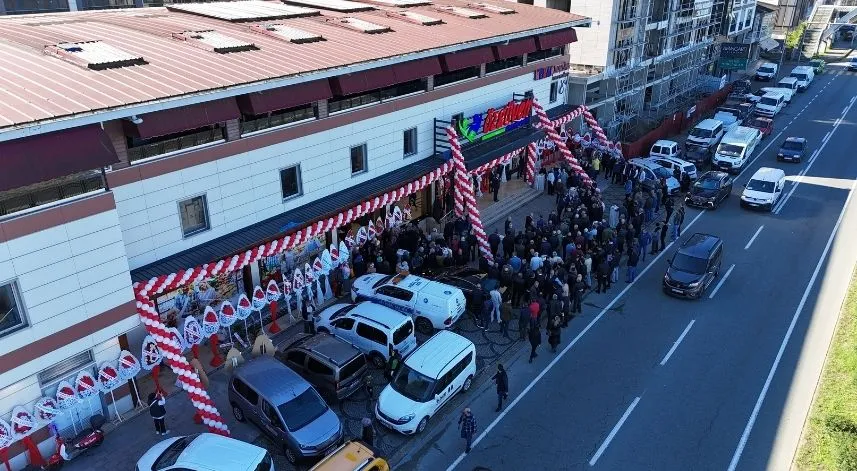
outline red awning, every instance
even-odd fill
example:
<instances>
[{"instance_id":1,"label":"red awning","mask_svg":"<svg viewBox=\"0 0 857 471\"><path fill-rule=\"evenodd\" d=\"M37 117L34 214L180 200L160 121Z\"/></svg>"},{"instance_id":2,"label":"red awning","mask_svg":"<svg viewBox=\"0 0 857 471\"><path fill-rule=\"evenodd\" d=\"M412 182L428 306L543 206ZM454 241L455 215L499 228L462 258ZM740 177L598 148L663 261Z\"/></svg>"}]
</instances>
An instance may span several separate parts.
<instances>
[{"instance_id":1,"label":"red awning","mask_svg":"<svg viewBox=\"0 0 857 471\"><path fill-rule=\"evenodd\" d=\"M111 165L119 161L115 150L109 138L100 125L91 125L23 138L0 143L0 191L5 191L89 170L97 169Z\"/></svg>"},{"instance_id":2,"label":"red awning","mask_svg":"<svg viewBox=\"0 0 857 471\"><path fill-rule=\"evenodd\" d=\"M416 60L394 65L393 70L397 83L402 83L442 73L440 62L437 56Z\"/></svg>"},{"instance_id":3,"label":"red awning","mask_svg":"<svg viewBox=\"0 0 857 471\"><path fill-rule=\"evenodd\" d=\"M334 77L330 79L330 85L334 94L338 96L345 96L359 93L390 86L396 84L397 80L392 67L384 67L376 69L371 69L361 72Z\"/></svg>"},{"instance_id":4,"label":"red awning","mask_svg":"<svg viewBox=\"0 0 857 471\"><path fill-rule=\"evenodd\" d=\"M524 54L534 52L538 49L534 37L529 37L521 40L512 41L508 44L492 46L495 60L501 60L523 55Z\"/></svg>"},{"instance_id":5,"label":"red awning","mask_svg":"<svg viewBox=\"0 0 857 471\"><path fill-rule=\"evenodd\" d=\"M444 72L450 72L485 63L489 63L494 61L494 56L491 46L486 46L462 51L445 55L441 57L441 64Z\"/></svg>"},{"instance_id":6,"label":"red awning","mask_svg":"<svg viewBox=\"0 0 857 471\"><path fill-rule=\"evenodd\" d=\"M308 104L319 100L328 99L332 97L329 81L324 79L274 89L240 96L236 98L239 108L243 114L258 115Z\"/></svg>"},{"instance_id":7,"label":"red awning","mask_svg":"<svg viewBox=\"0 0 857 471\"><path fill-rule=\"evenodd\" d=\"M536 38L539 50L545 50L573 43L577 41L576 33L573 28L565 29L564 30L556 31L538 36Z\"/></svg>"},{"instance_id":8,"label":"red awning","mask_svg":"<svg viewBox=\"0 0 857 471\"><path fill-rule=\"evenodd\" d=\"M127 135L144 139L166 135L199 128L210 125L240 118L241 113L234 98L227 98L188 106L149 113L140 116L144 121L136 125L127 120L122 123Z\"/></svg>"}]
</instances>

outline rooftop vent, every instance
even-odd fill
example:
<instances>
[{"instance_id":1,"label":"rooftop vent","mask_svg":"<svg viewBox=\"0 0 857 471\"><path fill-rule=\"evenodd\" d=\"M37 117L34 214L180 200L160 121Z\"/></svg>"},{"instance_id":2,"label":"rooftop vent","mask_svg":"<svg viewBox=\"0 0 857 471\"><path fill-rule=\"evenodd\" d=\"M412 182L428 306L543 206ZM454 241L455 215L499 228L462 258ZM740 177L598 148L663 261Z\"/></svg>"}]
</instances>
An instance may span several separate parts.
<instances>
[{"instance_id":1,"label":"rooftop vent","mask_svg":"<svg viewBox=\"0 0 857 471\"><path fill-rule=\"evenodd\" d=\"M170 4L165 7L171 11L180 12L233 22L244 22L314 16L321 15L318 10L280 4L271 2L252 0L233 1L208 3L194 3Z\"/></svg>"},{"instance_id":2,"label":"rooftop vent","mask_svg":"<svg viewBox=\"0 0 857 471\"><path fill-rule=\"evenodd\" d=\"M305 6L341 12L355 12L375 10L374 6L368 4L345 0L282 0L283 2L288 4Z\"/></svg>"},{"instance_id":3,"label":"rooftop vent","mask_svg":"<svg viewBox=\"0 0 857 471\"><path fill-rule=\"evenodd\" d=\"M268 24L266 25L251 25L250 30L254 32L297 44L325 41L325 39L320 35L280 24Z\"/></svg>"},{"instance_id":4,"label":"rooftop vent","mask_svg":"<svg viewBox=\"0 0 857 471\"><path fill-rule=\"evenodd\" d=\"M387 12L387 16L405 21L410 23L428 26L444 24L442 20L418 13L409 11L395 11L391 12Z\"/></svg>"},{"instance_id":5,"label":"rooftop vent","mask_svg":"<svg viewBox=\"0 0 857 471\"><path fill-rule=\"evenodd\" d=\"M130 66L147 64L143 57L125 52L101 41L86 41L88 42L65 43L45 47L44 52L49 55L53 55L73 64L93 70L100 70Z\"/></svg>"},{"instance_id":6,"label":"rooftop vent","mask_svg":"<svg viewBox=\"0 0 857 471\"><path fill-rule=\"evenodd\" d=\"M330 18L325 20L328 24L337 25L352 30L368 34L379 34L393 31L393 29L388 26L375 24L358 18L350 17L343 17L339 18Z\"/></svg>"},{"instance_id":7,"label":"rooftop vent","mask_svg":"<svg viewBox=\"0 0 857 471\"><path fill-rule=\"evenodd\" d=\"M206 30L204 31L187 31L179 33L173 33L172 38L179 40L186 41L193 46L205 50L222 54L254 50L259 50L254 44L226 36L212 30Z\"/></svg>"},{"instance_id":8,"label":"rooftop vent","mask_svg":"<svg viewBox=\"0 0 857 471\"><path fill-rule=\"evenodd\" d=\"M486 18L488 16L480 12L464 8L452 6L439 6L435 8L438 11L450 14L456 16L465 18L474 19Z\"/></svg>"},{"instance_id":9,"label":"rooftop vent","mask_svg":"<svg viewBox=\"0 0 857 471\"><path fill-rule=\"evenodd\" d=\"M431 1L419 0L362 0L367 3L376 4L384 6L399 7L411 7L418 6L431 5Z\"/></svg>"},{"instance_id":10,"label":"rooftop vent","mask_svg":"<svg viewBox=\"0 0 857 471\"><path fill-rule=\"evenodd\" d=\"M499 6L482 2L478 2L476 3L469 3L467 6L476 10L482 11L495 14L499 14L504 15L517 13L512 9Z\"/></svg>"}]
</instances>

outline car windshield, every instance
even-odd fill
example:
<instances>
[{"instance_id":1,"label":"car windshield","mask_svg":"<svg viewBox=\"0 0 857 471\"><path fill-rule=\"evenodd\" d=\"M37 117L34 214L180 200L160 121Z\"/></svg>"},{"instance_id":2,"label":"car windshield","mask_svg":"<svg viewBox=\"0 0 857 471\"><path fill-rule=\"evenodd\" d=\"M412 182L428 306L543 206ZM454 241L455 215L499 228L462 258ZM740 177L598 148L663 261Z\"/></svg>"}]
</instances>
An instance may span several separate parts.
<instances>
[{"instance_id":1,"label":"car windshield","mask_svg":"<svg viewBox=\"0 0 857 471\"><path fill-rule=\"evenodd\" d=\"M707 260L705 259L694 257L681 253L677 253L673 259L671 265L672 268L678 271L695 274L700 274L705 273L707 266Z\"/></svg>"},{"instance_id":2,"label":"car windshield","mask_svg":"<svg viewBox=\"0 0 857 471\"><path fill-rule=\"evenodd\" d=\"M377 288L382 285L387 283L391 279L393 278L393 275L387 275L378 280L377 282L373 284L373 289Z\"/></svg>"},{"instance_id":3,"label":"car windshield","mask_svg":"<svg viewBox=\"0 0 857 471\"><path fill-rule=\"evenodd\" d=\"M395 331L393 335L393 339L394 345L398 346L401 343L406 340L410 337L414 330L412 321L409 318L404 324Z\"/></svg>"},{"instance_id":4,"label":"car windshield","mask_svg":"<svg viewBox=\"0 0 857 471\"><path fill-rule=\"evenodd\" d=\"M697 181L694 185L695 188L706 190L714 190L718 189L719 185L719 180L715 178L704 178Z\"/></svg>"},{"instance_id":5,"label":"car windshield","mask_svg":"<svg viewBox=\"0 0 857 471\"><path fill-rule=\"evenodd\" d=\"M763 97L760 101L760 103L764 105L775 106L777 105L777 100L773 98L769 97Z\"/></svg>"},{"instance_id":6,"label":"car windshield","mask_svg":"<svg viewBox=\"0 0 857 471\"><path fill-rule=\"evenodd\" d=\"M744 149L742 146L737 145L733 144L729 144L723 143L718 147L718 153L725 155L740 156Z\"/></svg>"},{"instance_id":7,"label":"car windshield","mask_svg":"<svg viewBox=\"0 0 857 471\"><path fill-rule=\"evenodd\" d=\"M792 141L785 141L782 146L781 149L786 150L794 150L799 151L803 149L803 143Z\"/></svg>"},{"instance_id":8,"label":"car windshield","mask_svg":"<svg viewBox=\"0 0 857 471\"><path fill-rule=\"evenodd\" d=\"M758 90L754 92L753 91L753 95L759 97L761 97L768 93L767 92L763 90Z\"/></svg>"},{"instance_id":9,"label":"car windshield","mask_svg":"<svg viewBox=\"0 0 857 471\"><path fill-rule=\"evenodd\" d=\"M355 303L350 305L344 306L344 307L336 311L330 318L331 320L339 318L343 316L355 308L356 307Z\"/></svg>"},{"instance_id":10,"label":"car windshield","mask_svg":"<svg viewBox=\"0 0 857 471\"><path fill-rule=\"evenodd\" d=\"M672 172L663 167L657 167L653 169L653 170L656 175L656 176L664 178L669 178L673 176Z\"/></svg>"},{"instance_id":11,"label":"car windshield","mask_svg":"<svg viewBox=\"0 0 857 471\"><path fill-rule=\"evenodd\" d=\"M710 138L712 134L712 131L708 129L697 128L693 128L690 133L690 136L701 138Z\"/></svg>"},{"instance_id":12,"label":"car windshield","mask_svg":"<svg viewBox=\"0 0 857 471\"><path fill-rule=\"evenodd\" d=\"M756 191L767 193L773 193L775 187L774 182L751 179L748 183L746 189Z\"/></svg>"},{"instance_id":13,"label":"car windshield","mask_svg":"<svg viewBox=\"0 0 857 471\"><path fill-rule=\"evenodd\" d=\"M799 80L800 81L805 81L807 76L806 74L802 73L793 73L789 75Z\"/></svg>"},{"instance_id":14,"label":"car windshield","mask_svg":"<svg viewBox=\"0 0 857 471\"><path fill-rule=\"evenodd\" d=\"M278 406L278 409L285 422L286 427L291 431L297 431L308 425L327 411L328 407L314 389L309 387L294 398L285 403Z\"/></svg>"},{"instance_id":15,"label":"car windshield","mask_svg":"<svg viewBox=\"0 0 857 471\"><path fill-rule=\"evenodd\" d=\"M761 66L759 69L760 72L767 73L772 73L775 71L774 70L773 66Z\"/></svg>"},{"instance_id":16,"label":"car windshield","mask_svg":"<svg viewBox=\"0 0 857 471\"><path fill-rule=\"evenodd\" d=\"M199 434L188 435L190 436L181 437L167 447L164 451L158 458L152 466L155 471L171 467L175 464L181 454Z\"/></svg>"},{"instance_id":17,"label":"car windshield","mask_svg":"<svg viewBox=\"0 0 857 471\"><path fill-rule=\"evenodd\" d=\"M429 400L434 388L435 380L428 377L414 370L405 362L398 371L390 384L393 389L404 396L412 400L419 402L425 402Z\"/></svg>"}]
</instances>

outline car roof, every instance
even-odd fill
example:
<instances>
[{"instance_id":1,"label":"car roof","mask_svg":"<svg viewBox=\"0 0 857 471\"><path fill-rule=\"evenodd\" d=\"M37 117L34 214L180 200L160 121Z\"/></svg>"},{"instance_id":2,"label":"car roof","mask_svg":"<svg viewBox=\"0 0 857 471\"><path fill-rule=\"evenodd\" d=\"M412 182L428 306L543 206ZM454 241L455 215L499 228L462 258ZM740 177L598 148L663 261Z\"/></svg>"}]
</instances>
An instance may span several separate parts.
<instances>
[{"instance_id":1,"label":"car roof","mask_svg":"<svg viewBox=\"0 0 857 471\"><path fill-rule=\"evenodd\" d=\"M412 368L429 377L436 378L444 370L446 366L465 351L475 348L474 344L468 339L460 335L443 329L434 335L416 349L405 359L405 363Z\"/></svg>"},{"instance_id":2,"label":"car roof","mask_svg":"<svg viewBox=\"0 0 857 471\"><path fill-rule=\"evenodd\" d=\"M769 91L762 97L765 98L765 97L774 98L783 97L784 95L782 92L778 91Z\"/></svg>"},{"instance_id":3,"label":"car roof","mask_svg":"<svg viewBox=\"0 0 857 471\"><path fill-rule=\"evenodd\" d=\"M659 139L654 144L654 145L665 146L670 146L679 144L676 141Z\"/></svg>"},{"instance_id":4,"label":"car roof","mask_svg":"<svg viewBox=\"0 0 857 471\"><path fill-rule=\"evenodd\" d=\"M231 471L254 470L266 451L260 447L238 440L211 433L201 433L183 450L174 466L182 468Z\"/></svg>"},{"instance_id":5,"label":"car roof","mask_svg":"<svg viewBox=\"0 0 857 471\"><path fill-rule=\"evenodd\" d=\"M725 172L719 171L708 171L706 172L700 176L698 180L709 179L721 179L729 175Z\"/></svg>"},{"instance_id":6,"label":"car roof","mask_svg":"<svg viewBox=\"0 0 857 471\"><path fill-rule=\"evenodd\" d=\"M249 385L267 400L276 405L280 405L289 401L311 387L309 383L292 370L273 358L265 355L261 355L255 359L251 359L235 370L234 375Z\"/></svg>"},{"instance_id":7,"label":"car roof","mask_svg":"<svg viewBox=\"0 0 857 471\"><path fill-rule=\"evenodd\" d=\"M703 258L707 258L716 247L720 244L721 240L719 237L713 235L702 233L696 233L684 242L679 250L680 253L694 257Z\"/></svg>"},{"instance_id":8,"label":"car roof","mask_svg":"<svg viewBox=\"0 0 857 471\"><path fill-rule=\"evenodd\" d=\"M777 83L786 81L789 82L796 82L797 80L795 77L788 76L781 78Z\"/></svg>"},{"instance_id":9,"label":"car roof","mask_svg":"<svg viewBox=\"0 0 857 471\"><path fill-rule=\"evenodd\" d=\"M345 341L332 335L323 333L313 335L307 334L300 334L298 340L285 347L286 349L299 348L305 350L310 350L318 354L338 366L342 366L361 354L357 348Z\"/></svg>"},{"instance_id":10,"label":"car roof","mask_svg":"<svg viewBox=\"0 0 857 471\"><path fill-rule=\"evenodd\" d=\"M764 181L777 182L785 174L782 170L774 168L762 167L755 172L751 178L753 180Z\"/></svg>"},{"instance_id":11,"label":"car roof","mask_svg":"<svg viewBox=\"0 0 857 471\"><path fill-rule=\"evenodd\" d=\"M642 158L635 158L630 160L631 163L651 169L660 168L664 167L651 160L646 159Z\"/></svg>"},{"instance_id":12,"label":"car roof","mask_svg":"<svg viewBox=\"0 0 857 471\"><path fill-rule=\"evenodd\" d=\"M734 139L744 140L759 132L758 129L742 126L738 126L729 132L722 140L726 141Z\"/></svg>"},{"instance_id":13,"label":"car roof","mask_svg":"<svg viewBox=\"0 0 857 471\"><path fill-rule=\"evenodd\" d=\"M787 142L806 143L806 139L802 137L789 137L784 141Z\"/></svg>"},{"instance_id":14,"label":"car roof","mask_svg":"<svg viewBox=\"0 0 857 471\"><path fill-rule=\"evenodd\" d=\"M715 127L718 125L722 125L722 122L718 120L710 118L706 118L699 122L695 127L705 129L710 129Z\"/></svg>"},{"instance_id":15,"label":"car roof","mask_svg":"<svg viewBox=\"0 0 857 471\"><path fill-rule=\"evenodd\" d=\"M389 329L394 329L405 323L409 316L397 311L382 305L373 303L370 301L363 301L345 315L348 317L355 317L367 322Z\"/></svg>"}]
</instances>

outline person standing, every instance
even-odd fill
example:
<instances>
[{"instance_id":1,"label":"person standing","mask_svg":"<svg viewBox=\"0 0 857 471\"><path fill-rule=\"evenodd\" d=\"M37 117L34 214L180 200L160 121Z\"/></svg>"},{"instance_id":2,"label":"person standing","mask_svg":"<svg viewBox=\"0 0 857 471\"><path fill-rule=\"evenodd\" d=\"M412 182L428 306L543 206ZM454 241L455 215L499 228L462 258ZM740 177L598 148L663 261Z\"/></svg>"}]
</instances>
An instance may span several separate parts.
<instances>
[{"instance_id":1,"label":"person standing","mask_svg":"<svg viewBox=\"0 0 857 471\"><path fill-rule=\"evenodd\" d=\"M627 269L626 282L631 283L635 280L636 276L636 271L639 259L639 250L631 250L628 256L627 265Z\"/></svg>"},{"instance_id":2,"label":"person standing","mask_svg":"<svg viewBox=\"0 0 857 471\"><path fill-rule=\"evenodd\" d=\"M548 327L548 340L551 347L552 353L556 353L556 349L559 344L561 340L561 320L560 316L554 316L550 323Z\"/></svg>"},{"instance_id":3,"label":"person standing","mask_svg":"<svg viewBox=\"0 0 857 471\"><path fill-rule=\"evenodd\" d=\"M528 330L530 319L530 308L525 302L519 309L518 325L519 327L519 340L525 340Z\"/></svg>"},{"instance_id":4,"label":"person standing","mask_svg":"<svg viewBox=\"0 0 857 471\"><path fill-rule=\"evenodd\" d=\"M493 309L493 302L490 296L485 298L481 307L481 319L482 329L487 331L491 320L491 316Z\"/></svg>"},{"instance_id":5,"label":"person standing","mask_svg":"<svg viewBox=\"0 0 857 471\"><path fill-rule=\"evenodd\" d=\"M165 408L165 399L161 393L151 392L148 397L149 411L154 423L156 434L161 435L166 435L170 433L170 431L166 429L165 422L166 411Z\"/></svg>"},{"instance_id":6,"label":"person standing","mask_svg":"<svg viewBox=\"0 0 857 471\"><path fill-rule=\"evenodd\" d=\"M497 366L497 372L492 376L492 380L495 382L498 399L498 404L495 412L500 412L504 399L508 399L508 376L502 364L498 363Z\"/></svg>"},{"instance_id":7,"label":"person standing","mask_svg":"<svg viewBox=\"0 0 857 471\"><path fill-rule=\"evenodd\" d=\"M660 233L660 244L659 251L665 250L666 248L666 239L669 226L669 221L664 221L663 225L661 226Z\"/></svg>"},{"instance_id":8,"label":"person standing","mask_svg":"<svg viewBox=\"0 0 857 471\"><path fill-rule=\"evenodd\" d=\"M499 171L494 171L491 175L491 182L493 197L493 202L499 202L498 194L501 182L501 177Z\"/></svg>"},{"instance_id":9,"label":"person standing","mask_svg":"<svg viewBox=\"0 0 857 471\"><path fill-rule=\"evenodd\" d=\"M640 261L645 262L647 252L652 241L652 237L648 229L644 228L640 236L639 241L640 250L639 251L640 257Z\"/></svg>"},{"instance_id":10,"label":"person standing","mask_svg":"<svg viewBox=\"0 0 857 471\"><path fill-rule=\"evenodd\" d=\"M541 344L541 337L540 326L538 322L530 322L529 335L529 341L531 345L531 351L529 359L529 363L532 363L533 359L539 355L536 352L537 347Z\"/></svg>"},{"instance_id":11,"label":"person standing","mask_svg":"<svg viewBox=\"0 0 857 471\"><path fill-rule=\"evenodd\" d=\"M314 328L313 315L314 309L309 301L305 301L302 306L303 313L302 314L303 321L304 333L309 334L314 334Z\"/></svg>"},{"instance_id":12,"label":"person standing","mask_svg":"<svg viewBox=\"0 0 857 471\"><path fill-rule=\"evenodd\" d=\"M372 419L368 417L364 417L362 420L362 425L361 440L370 447L374 446L375 431L372 423Z\"/></svg>"},{"instance_id":13,"label":"person standing","mask_svg":"<svg viewBox=\"0 0 857 471\"><path fill-rule=\"evenodd\" d=\"M578 274L574 287L573 300L572 313L576 313L578 314L582 313L582 300L584 296L586 288L586 285L583 280L583 276L580 274Z\"/></svg>"},{"instance_id":14,"label":"person standing","mask_svg":"<svg viewBox=\"0 0 857 471\"><path fill-rule=\"evenodd\" d=\"M502 294L499 289L503 289L505 292L505 288L499 288L495 286L489 293L492 305L490 317L490 321L499 323L501 318L500 313L502 303Z\"/></svg>"},{"instance_id":15,"label":"person standing","mask_svg":"<svg viewBox=\"0 0 857 471\"><path fill-rule=\"evenodd\" d=\"M508 339L509 338L509 325L512 319L513 315L513 307L510 301L508 300L502 303L500 319L501 323L501 332L504 337Z\"/></svg>"},{"instance_id":16,"label":"person standing","mask_svg":"<svg viewBox=\"0 0 857 471\"><path fill-rule=\"evenodd\" d=\"M466 446L465 453L469 453L471 451L471 447L474 435L477 429L477 424L470 408L465 408L459 418L458 422L462 438L466 439Z\"/></svg>"}]
</instances>

